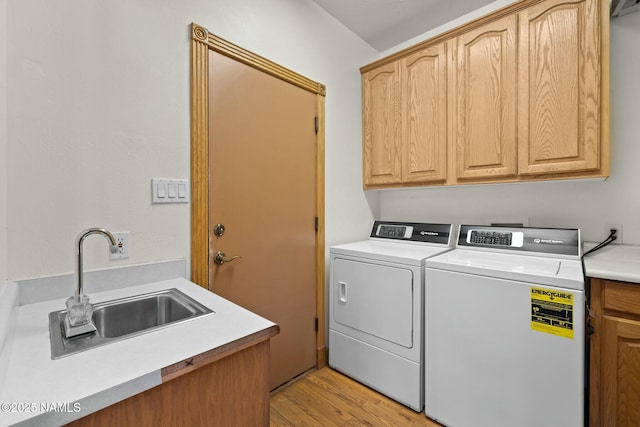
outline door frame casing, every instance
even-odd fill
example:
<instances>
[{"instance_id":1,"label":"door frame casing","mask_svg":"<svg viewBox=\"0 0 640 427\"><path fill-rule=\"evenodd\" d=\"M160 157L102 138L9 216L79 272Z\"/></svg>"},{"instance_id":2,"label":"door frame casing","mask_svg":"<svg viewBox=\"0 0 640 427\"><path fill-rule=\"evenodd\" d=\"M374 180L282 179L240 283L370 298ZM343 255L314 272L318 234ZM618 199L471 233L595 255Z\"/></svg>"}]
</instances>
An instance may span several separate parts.
<instances>
[{"instance_id":1,"label":"door frame casing","mask_svg":"<svg viewBox=\"0 0 640 427\"><path fill-rule=\"evenodd\" d=\"M209 149L208 145L209 127L208 111L209 99L208 83L209 75L209 49L312 93L316 95L317 119L316 148L316 214L317 220L316 243L316 315L318 319L318 326L316 334L316 364L319 368L327 365L327 353L325 335L325 232L324 204L325 158L325 102L326 90L325 86L240 47L211 33L205 28L193 22L191 28L191 202L192 206L191 221L191 280L202 287L209 288L210 246L208 213L209 209Z\"/></svg>"}]
</instances>

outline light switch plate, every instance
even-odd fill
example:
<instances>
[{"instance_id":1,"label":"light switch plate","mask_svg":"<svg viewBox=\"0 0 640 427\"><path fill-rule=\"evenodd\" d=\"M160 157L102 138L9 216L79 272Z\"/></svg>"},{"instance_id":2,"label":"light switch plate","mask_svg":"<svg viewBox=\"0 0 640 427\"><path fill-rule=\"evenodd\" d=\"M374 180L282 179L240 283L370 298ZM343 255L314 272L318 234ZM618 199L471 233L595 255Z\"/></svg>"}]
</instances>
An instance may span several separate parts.
<instances>
[{"instance_id":1,"label":"light switch plate","mask_svg":"<svg viewBox=\"0 0 640 427\"><path fill-rule=\"evenodd\" d=\"M152 178L152 203L155 204L178 203L190 203L190 189L189 180L181 179L166 179Z\"/></svg>"}]
</instances>

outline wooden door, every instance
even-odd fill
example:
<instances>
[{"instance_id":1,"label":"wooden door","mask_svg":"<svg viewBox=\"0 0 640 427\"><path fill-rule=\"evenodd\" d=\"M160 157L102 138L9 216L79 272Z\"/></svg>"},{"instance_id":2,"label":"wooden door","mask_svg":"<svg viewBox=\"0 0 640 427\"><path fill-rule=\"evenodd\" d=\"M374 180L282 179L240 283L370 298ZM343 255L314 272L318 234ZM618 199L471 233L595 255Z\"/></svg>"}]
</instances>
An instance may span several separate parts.
<instances>
[{"instance_id":1,"label":"wooden door","mask_svg":"<svg viewBox=\"0 0 640 427\"><path fill-rule=\"evenodd\" d=\"M312 93L213 51L209 55L209 158L210 290L280 325L280 334L271 340L270 388L274 388L316 365L315 295L316 195L316 137L315 132L316 96ZM229 260L234 256L242 257L219 265L214 262L217 252L224 252ZM214 232L216 224L224 225L224 234L217 236Z\"/></svg>"},{"instance_id":2,"label":"wooden door","mask_svg":"<svg viewBox=\"0 0 640 427\"><path fill-rule=\"evenodd\" d=\"M640 321L608 316L603 316L603 326L601 378L603 406L602 411L603 426L630 427L640 425Z\"/></svg>"},{"instance_id":3,"label":"wooden door","mask_svg":"<svg viewBox=\"0 0 640 427\"><path fill-rule=\"evenodd\" d=\"M446 162L447 130L447 113L446 64L445 43L426 48L401 60L401 111L402 121L401 144L402 161L401 174L403 183L427 183L443 181L447 178Z\"/></svg>"},{"instance_id":4,"label":"wooden door","mask_svg":"<svg viewBox=\"0 0 640 427\"><path fill-rule=\"evenodd\" d=\"M458 179L475 179L513 177L517 174L517 140L516 129L517 83L516 69L517 63L517 20L514 15L488 24L464 34L453 41L451 52L451 74L450 98L453 110L451 115L452 143L455 147L456 175Z\"/></svg>"},{"instance_id":5,"label":"wooden door","mask_svg":"<svg viewBox=\"0 0 640 427\"><path fill-rule=\"evenodd\" d=\"M401 183L400 132L399 92L399 76L398 63L394 62L371 71L362 76L363 102L363 183L365 188L372 185Z\"/></svg>"},{"instance_id":6,"label":"wooden door","mask_svg":"<svg viewBox=\"0 0 640 427\"><path fill-rule=\"evenodd\" d=\"M548 174L597 170L600 166L600 105L599 0L570 1L566 0L545 1L520 12L519 61L519 95L518 114L519 174Z\"/></svg>"}]
</instances>

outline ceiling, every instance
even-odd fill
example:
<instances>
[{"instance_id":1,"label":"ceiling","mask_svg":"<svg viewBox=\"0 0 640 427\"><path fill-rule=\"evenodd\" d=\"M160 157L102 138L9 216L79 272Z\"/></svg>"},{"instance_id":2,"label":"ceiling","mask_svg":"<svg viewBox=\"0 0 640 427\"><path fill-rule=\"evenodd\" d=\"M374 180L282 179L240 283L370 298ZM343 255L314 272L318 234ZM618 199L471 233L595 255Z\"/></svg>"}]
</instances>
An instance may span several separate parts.
<instances>
[{"instance_id":1,"label":"ceiling","mask_svg":"<svg viewBox=\"0 0 640 427\"><path fill-rule=\"evenodd\" d=\"M312 0L378 51L383 51L412 38L495 1L496 0Z\"/></svg>"}]
</instances>

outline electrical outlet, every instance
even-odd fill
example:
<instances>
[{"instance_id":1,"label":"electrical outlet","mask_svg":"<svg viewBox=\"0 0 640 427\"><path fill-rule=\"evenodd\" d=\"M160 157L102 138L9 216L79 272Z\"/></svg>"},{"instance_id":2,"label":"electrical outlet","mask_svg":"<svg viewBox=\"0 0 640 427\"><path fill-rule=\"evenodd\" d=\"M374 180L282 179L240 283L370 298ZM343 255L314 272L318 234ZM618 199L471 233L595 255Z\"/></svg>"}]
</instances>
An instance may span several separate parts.
<instances>
[{"instance_id":1,"label":"electrical outlet","mask_svg":"<svg viewBox=\"0 0 640 427\"><path fill-rule=\"evenodd\" d=\"M622 225L618 224L607 224L605 227L605 233L604 237L606 238L612 232L610 231L616 229L616 240L612 243L615 244L622 244L623 242L623 234L622 236L623 229Z\"/></svg>"},{"instance_id":2,"label":"electrical outlet","mask_svg":"<svg viewBox=\"0 0 640 427\"><path fill-rule=\"evenodd\" d=\"M121 232L114 232L113 234L116 240L118 248L118 252L110 254L110 259L114 260L115 259L125 259L129 258L130 254L130 231L123 231Z\"/></svg>"}]
</instances>

